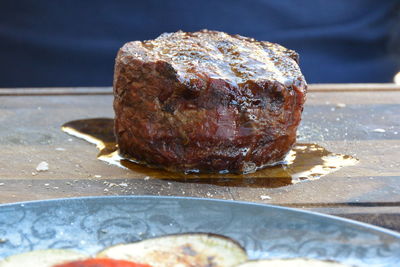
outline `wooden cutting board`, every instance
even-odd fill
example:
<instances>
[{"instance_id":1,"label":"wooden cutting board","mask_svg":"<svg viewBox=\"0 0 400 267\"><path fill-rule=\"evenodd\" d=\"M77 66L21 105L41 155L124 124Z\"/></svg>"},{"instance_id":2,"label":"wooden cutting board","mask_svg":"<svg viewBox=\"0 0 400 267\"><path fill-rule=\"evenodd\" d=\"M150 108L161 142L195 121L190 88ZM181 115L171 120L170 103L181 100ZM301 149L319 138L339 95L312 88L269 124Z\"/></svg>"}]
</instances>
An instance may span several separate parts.
<instances>
[{"instance_id":1,"label":"wooden cutting board","mask_svg":"<svg viewBox=\"0 0 400 267\"><path fill-rule=\"evenodd\" d=\"M164 195L187 196L226 199L274 204L300 208L344 216L400 230L400 87L389 84L325 84L310 86L299 132L298 142L316 144L332 152L345 154L360 159L357 165L345 167L335 172L313 181L306 181L278 187L216 184L186 179L180 175L167 177L177 179L161 179L153 172L140 168L133 171L109 165L95 158L98 152L95 146L85 141L72 137L61 131L61 126L68 121L101 117L108 118L113 117L111 88L36 88L0 89L0 203L68 197L103 195ZM48 171L36 171L39 162L48 162Z\"/></svg>"}]
</instances>

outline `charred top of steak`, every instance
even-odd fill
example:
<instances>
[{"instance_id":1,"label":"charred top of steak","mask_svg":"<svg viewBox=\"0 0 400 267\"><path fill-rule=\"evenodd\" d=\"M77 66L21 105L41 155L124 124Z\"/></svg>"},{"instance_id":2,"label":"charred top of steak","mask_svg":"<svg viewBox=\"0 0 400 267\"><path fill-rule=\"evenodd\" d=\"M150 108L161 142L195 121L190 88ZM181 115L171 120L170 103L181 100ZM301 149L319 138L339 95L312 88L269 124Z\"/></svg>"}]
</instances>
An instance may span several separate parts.
<instances>
[{"instance_id":1,"label":"charred top of steak","mask_svg":"<svg viewBox=\"0 0 400 267\"><path fill-rule=\"evenodd\" d=\"M255 81L260 80L265 80L276 81L285 85L289 85L304 80L303 76L298 65L298 54L292 50L287 49L278 44L262 41L257 41L252 38L245 37L238 35L230 35L223 32L203 30L199 32L186 32L164 33L154 40L138 41L128 43L122 48L121 52L129 54L140 60L147 62L152 62L161 61L168 62L171 66L171 71L175 71L179 79L183 81L185 80L198 79L199 73L204 73L209 77L215 79L222 79L228 81L233 85L239 85L251 80Z\"/></svg>"}]
</instances>

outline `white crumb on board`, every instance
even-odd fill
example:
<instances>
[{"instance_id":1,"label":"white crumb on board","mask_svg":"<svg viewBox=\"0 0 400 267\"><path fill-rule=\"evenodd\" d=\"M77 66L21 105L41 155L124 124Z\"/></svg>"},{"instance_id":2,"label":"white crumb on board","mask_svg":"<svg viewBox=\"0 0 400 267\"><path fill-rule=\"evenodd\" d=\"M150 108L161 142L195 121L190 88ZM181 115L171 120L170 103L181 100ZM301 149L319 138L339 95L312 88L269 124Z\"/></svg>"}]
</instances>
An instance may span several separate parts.
<instances>
[{"instance_id":1,"label":"white crumb on board","mask_svg":"<svg viewBox=\"0 0 400 267\"><path fill-rule=\"evenodd\" d=\"M260 198L262 200L271 200L271 197L267 195L261 195Z\"/></svg>"},{"instance_id":2,"label":"white crumb on board","mask_svg":"<svg viewBox=\"0 0 400 267\"><path fill-rule=\"evenodd\" d=\"M387 131L384 129L378 128L373 130L371 131L373 132L380 133L384 133Z\"/></svg>"},{"instance_id":3,"label":"white crumb on board","mask_svg":"<svg viewBox=\"0 0 400 267\"><path fill-rule=\"evenodd\" d=\"M48 171L49 169L49 164L47 162L43 161L41 162L37 165L36 170L40 172L43 171Z\"/></svg>"},{"instance_id":4,"label":"white crumb on board","mask_svg":"<svg viewBox=\"0 0 400 267\"><path fill-rule=\"evenodd\" d=\"M346 104L342 103L338 103L337 102L336 107L341 108L347 107L346 106Z\"/></svg>"}]
</instances>

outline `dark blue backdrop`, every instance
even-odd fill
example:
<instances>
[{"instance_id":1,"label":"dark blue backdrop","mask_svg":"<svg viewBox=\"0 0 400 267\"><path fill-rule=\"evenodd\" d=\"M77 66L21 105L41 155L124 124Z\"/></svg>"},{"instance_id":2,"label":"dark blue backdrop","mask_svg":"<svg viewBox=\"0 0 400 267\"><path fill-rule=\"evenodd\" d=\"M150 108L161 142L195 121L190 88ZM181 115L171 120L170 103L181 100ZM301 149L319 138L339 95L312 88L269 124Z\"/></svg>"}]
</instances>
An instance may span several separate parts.
<instances>
[{"instance_id":1,"label":"dark blue backdrop","mask_svg":"<svg viewBox=\"0 0 400 267\"><path fill-rule=\"evenodd\" d=\"M156 38L160 33L180 30L193 31L205 28L224 31L279 43L300 53L301 57L301 65L308 82L391 82L395 73L400 70L398 53L400 26L399 21L400 1L396 0L255 0L200 0L196 1L174 0L167 1L145 0L140 1L84 0L0 0L0 87L51 86L92 86L111 85L112 81L114 59L118 48L128 41Z\"/></svg>"}]
</instances>

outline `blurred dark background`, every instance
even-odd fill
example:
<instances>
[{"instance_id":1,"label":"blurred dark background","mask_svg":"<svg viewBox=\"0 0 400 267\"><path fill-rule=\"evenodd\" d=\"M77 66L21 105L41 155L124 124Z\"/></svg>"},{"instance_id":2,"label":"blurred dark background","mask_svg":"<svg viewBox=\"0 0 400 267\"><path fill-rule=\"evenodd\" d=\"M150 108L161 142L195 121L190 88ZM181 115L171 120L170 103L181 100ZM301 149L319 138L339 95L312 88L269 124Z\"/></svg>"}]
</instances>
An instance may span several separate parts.
<instances>
[{"instance_id":1,"label":"blurred dark background","mask_svg":"<svg viewBox=\"0 0 400 267\"><path fill-rule=\"evenodd\" d=\"M110 86L112 82L114 59L118 50L125 42L136 40L153 39L163 32L170 32L179 30L194 31L206 28L278 43L297 51L300 55L302 69L309 83L348 83L392 82L394 74L400 70L400 0L300 0L208 0L190 1L180 0L160 1L152 0L134 1L122 0L118 1L104 0L0 0L0 87L96 86Z\"/></svg>"}]
</instances>

